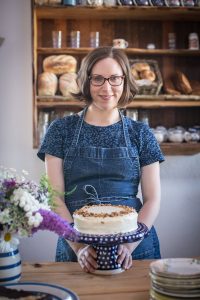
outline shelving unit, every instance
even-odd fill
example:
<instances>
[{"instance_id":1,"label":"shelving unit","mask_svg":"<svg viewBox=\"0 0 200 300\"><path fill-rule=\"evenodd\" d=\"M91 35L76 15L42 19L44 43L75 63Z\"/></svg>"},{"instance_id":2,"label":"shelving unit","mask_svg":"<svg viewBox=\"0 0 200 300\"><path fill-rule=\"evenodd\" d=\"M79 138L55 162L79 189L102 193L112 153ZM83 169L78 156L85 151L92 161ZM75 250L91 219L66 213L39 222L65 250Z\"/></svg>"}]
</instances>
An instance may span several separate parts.
<instances>
[{"instance_id":1,"label":"shelving unit","mask_svg":"<svg viewBox=\"0 0 200 300\"><path fill-rule=\"evenodd\" d=\"M190 32L196 32L200 35L200 8L196 7L192 8L180 7L176 8L162 7L137 7L133 6L99 7L93 7L89 6L83 7L49 6L37 6L32 3L33 20L32 18L33 30L33 129L33 146L38 148L38 138L37 134L38 120L38 115L40 111L48 111L53 109L61 111L66 110L80 111L84 106L84 104L76 101L72 101L58 94L54 97L45 96L41 97L37 96L37 77L42 71L42 62L45 57L51 55L67 54L72 55L77 59L79 69L81 59L92 49L88 47L89 43L89 31L100 31L100 46L112 45L112 40L119 37L126 39L129 43L129 47L124 50L130 59L153 59L158 61L163 80L165 80L166 72L166 66L179 69L186 74L189 78L200 82L199 72L200 62L200 50L188 50L188 36ZM161 94L157 96L152 95L148 96L142 95L137 96L127 108L142 109L148 110L149 114L150 126L164 125L168 128L178 125L187 126L200 125L200 96L196 95L183 95L177 96L163 95L161 90ZM164 153L168 155L190 155L200 152L200 143L194 144L181 143L183 144L166 143L161 145ZM52 30L63 30L63 48L59 49L52 48L51 41L51 34ZM81 48L75 49L69 47L69 34L71 30L81 30ZM167 49L168 45L168 32L175 32L177 39L177 48L173 50ZM147 44L152 42L156 45L156 49L150 50L146 49Z\"/></svg>"}]
</instances>

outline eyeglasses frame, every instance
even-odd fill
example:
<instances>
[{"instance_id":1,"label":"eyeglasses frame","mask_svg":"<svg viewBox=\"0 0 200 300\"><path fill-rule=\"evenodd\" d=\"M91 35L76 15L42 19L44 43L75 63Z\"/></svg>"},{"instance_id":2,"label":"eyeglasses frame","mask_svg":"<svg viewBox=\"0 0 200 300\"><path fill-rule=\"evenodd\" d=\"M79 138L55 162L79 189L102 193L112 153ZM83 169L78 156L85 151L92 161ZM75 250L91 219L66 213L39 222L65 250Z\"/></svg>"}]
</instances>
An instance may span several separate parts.
<instances>
[{"instance_id":1,"label":"eyeglasses frame","mask_svg":"<svg viewBox=\"0 0 200 300\"><path fill-rule=\"evenodd\" d=\"M106 78L101 75L98 76L101 76L104 80L104 82L100 85L96 85L91 82L92 78L92 76L90 76L88 77L90 81L93 86L100 86L104 85L105 81L109 81L107 82L112 86L120 86L122 84L123 80L125 77L125 75L115 75L117 76L113 75L109 77L107 78ZM109 80L111 77L120 77L121 79L121 83L117 85L115 85L111 84Z\"/></svg>"}]
</instances>

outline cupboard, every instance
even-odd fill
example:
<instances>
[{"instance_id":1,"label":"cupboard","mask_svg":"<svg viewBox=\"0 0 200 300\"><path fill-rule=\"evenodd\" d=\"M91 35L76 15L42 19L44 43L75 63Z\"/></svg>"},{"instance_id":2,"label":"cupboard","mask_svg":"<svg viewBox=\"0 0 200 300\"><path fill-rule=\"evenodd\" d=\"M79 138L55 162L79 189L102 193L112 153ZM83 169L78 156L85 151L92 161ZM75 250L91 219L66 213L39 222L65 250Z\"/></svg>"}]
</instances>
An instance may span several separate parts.
<instances>
[{"instance_id":1,"label":"cupboard","mask_svg":"<svg viewBox=\"0 0 200 300\"><path fill-rule=\"evenodd\" d=\"M33 55L33 146L38 148L39 140L38 130L41 113L46 113L50 116L60 115L81 110L84 105L77 101L67 99L58 93L54 97L44 96L38 96L37 89L37 82L38 74L42 73L42 63L45 57L51 55L68 54L72 55L77 59L79 68L81 60L91 49L89 46L89 38L91 30L100 32L100 46L112 45L112 40L116 38L123 38L129 42L129 47L124 50L130 59L138 59L157 60L164 84L169 72L167 71L177 69L184 73L189 79L200 83L200 50L188 50L188 37L191 32L195 32L200 36L200 7L189 8L183 7L155 7L125 6L105 7L79 6L73 7L60 5L48 6L38 6L32 2ZM170 128L179 125L185 128L191 127L195 125L200 125L200 95L166 95L163 87L158 95L138 95L126 109L136 109L139 116L144 110L147 112L150 127L155 127L161 125ZM194 154L200 152L200 143L173 143L167 142L161 144L161 148L166 155L183 155ZM51 34L53 30L62 30L62 48L53 48ZM80 48L71 48L69 39L71 30L80 31ZM176 49L168 49L168 34L172 32L176 35ZM148 43L154 44L156 49L147 49Z\"/></svg>"}]
</instances>

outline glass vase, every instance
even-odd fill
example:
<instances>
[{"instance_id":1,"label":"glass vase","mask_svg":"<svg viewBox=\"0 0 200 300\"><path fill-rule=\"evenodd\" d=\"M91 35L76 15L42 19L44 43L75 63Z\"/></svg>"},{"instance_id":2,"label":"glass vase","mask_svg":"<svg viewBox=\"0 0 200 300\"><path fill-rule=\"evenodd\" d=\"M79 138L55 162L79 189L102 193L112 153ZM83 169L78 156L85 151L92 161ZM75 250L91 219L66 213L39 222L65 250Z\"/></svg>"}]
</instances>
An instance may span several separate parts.
<instances>
[{"instance_id":1,"label":"glass vase","mask_svg":"<svg viewBox=\"0 0 200 300\"><path fill-rule=\"evenodd\" d=\"M18 248L10 252L0 253L0 285L3 285L9 283L15 283L19 281L21 277L21 259L20 254Z\"/></svg>"}]
</instances>

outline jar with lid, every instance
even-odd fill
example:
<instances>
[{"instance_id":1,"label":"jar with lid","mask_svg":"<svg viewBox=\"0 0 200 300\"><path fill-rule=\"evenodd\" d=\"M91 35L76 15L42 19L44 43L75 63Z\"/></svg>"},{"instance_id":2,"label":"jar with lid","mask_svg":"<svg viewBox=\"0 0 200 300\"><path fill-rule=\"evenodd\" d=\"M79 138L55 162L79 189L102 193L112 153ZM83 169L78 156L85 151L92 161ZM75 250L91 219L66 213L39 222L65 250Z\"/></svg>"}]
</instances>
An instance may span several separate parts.
<instances>
[{"instance_id":1,"label":"jar with lid","mask_svg":"<svg viewBox=\"0 0 200 300\"><path fill-rule=\"evenodd\" d=\"M200 140L200 136L198 132L195 128L189 128L188 131L185 131L184 136L185 141L189 143L196 143Z\"/></svg>"},{"instance_id":2,"label":"jar with lid","mask_svg":"<svg viewBox=\"0 0 200 300\"><path fill-rule=\"evenodd\" d=\"M181 5L187 7L191 7L195 6L195 1L193 0L181 0Z\"/></svg>"},{"instance_id":3,"label":"jar with lid","mask_svg":"<svg viewBox=\"0 0 200 300\"><path fill-rule=\"evenodd\" d=\"M170 32L169 34L168 32L168 48L171 49L176 49L176 34L174 32Z\"/></svg>"},{"instance_id":4,"label":"jar with lid","mask_svg":"<svg viewBox=\"0 0 200 300\"><path fill-rule=\"evenodd\" d=\"M166 0L166 5L172 7L176 6L180 6L180 1L178 0Z\"/></svg>"},{"instance_id":5,"label":"jar with lid","mask_svg":"<svg viewBox=\"0 0 200 300\"><path fill-rule=\"evenodd\" d=\"M180 128L170 128L168 131L168 138L170 142L178 143L182 143L184 140L184 131Z\"/></svg>"},{"instance_id":6,"label":"jar with lid","mask_svg":"<svg viewBox=\"0 0 200 300\"><path fill-rule=\"evenodd\" d=\"M153 131L153 132L156 139L159 144L162 144L160 143L164 142L164 132L160 129L156 128L151 130Z\"/></svg>"},{"instance_id":7,"label":"jar with lid","mask_svg":"<svg viewBox=\"0 0 200 300\"><path fill-rule=\"evenodd\" d=\"M198 50L199 48L199 38L197 33L190 33L189 36L189 49L192 50Z\"/></svg>"},{"instance_id":8,"label":"jar with lid","mask_svg":"<svg viewBox=\"0 0 200 300\"><path fill-rule=\"evenodd\" d=\"M168 129L167 131L166 127L159 125L161 126L157 126L156 128L157 130L161 130L163 134L164 138L163 142L164 141L165 143L168 139Z\"/></svg>"}]
</instances>

